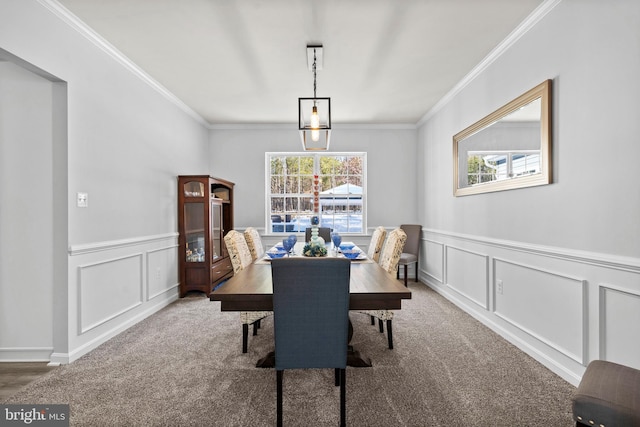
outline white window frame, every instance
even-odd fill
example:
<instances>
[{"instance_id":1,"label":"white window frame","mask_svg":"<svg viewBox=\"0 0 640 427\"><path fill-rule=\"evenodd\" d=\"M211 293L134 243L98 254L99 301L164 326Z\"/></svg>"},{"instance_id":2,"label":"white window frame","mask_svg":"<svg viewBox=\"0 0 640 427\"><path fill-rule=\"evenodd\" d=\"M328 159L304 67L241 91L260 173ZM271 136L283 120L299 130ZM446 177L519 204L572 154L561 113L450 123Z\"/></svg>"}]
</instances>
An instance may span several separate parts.
<instances>
[{"instance_id":1,"label":"white window frame","mask_svg":"<svg viewBox=\"0 0 640 427\"><path fill-rule=\"evenodd\" d=\"M265 235L279 236L289 234L300 234L305 232L303 231L286 232L286 228L283 232L274 232L272 228L271 217L271 199L273 196L271 193L271 158L292 156L299 157L309 157L314 159L314 174L320 174L320 157L340 157L347 156L352 157L356 156L362 158L362 227L360 232L340 232L341 235L367 235L367 152L265 152ZM328 189L320 188L321 192Z\"/></svg>"}]
</instances>

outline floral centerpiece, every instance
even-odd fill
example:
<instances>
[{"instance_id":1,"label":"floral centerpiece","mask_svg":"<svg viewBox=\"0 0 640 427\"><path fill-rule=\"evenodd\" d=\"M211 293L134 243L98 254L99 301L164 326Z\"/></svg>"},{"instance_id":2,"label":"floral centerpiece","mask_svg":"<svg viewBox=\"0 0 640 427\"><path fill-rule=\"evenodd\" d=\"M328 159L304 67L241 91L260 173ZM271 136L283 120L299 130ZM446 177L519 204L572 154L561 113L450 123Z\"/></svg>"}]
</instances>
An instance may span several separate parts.
<instances>
[{"instance_id":1,"label":"floral centerpiece","mask_svg":"<svg viewBox=\"0 0 640 427\"><path fill-rule=\"evenodd\" d=\"M322 257L327 255L327 250L325 246L323 245L315 245L308 243L304 246L303 251L303 255L309 257Z\"/></svg>"}]
</instances>

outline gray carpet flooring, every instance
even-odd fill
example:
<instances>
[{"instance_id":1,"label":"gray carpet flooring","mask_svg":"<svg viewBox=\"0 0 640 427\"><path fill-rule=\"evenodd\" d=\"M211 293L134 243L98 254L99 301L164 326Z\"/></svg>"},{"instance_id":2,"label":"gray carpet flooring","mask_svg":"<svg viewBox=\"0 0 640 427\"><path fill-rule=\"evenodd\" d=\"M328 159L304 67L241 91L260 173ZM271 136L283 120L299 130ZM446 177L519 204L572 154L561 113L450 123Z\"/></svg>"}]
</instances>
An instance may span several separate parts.
<instances>
[{"instance_id":1,"label":"gray carpet flooring","mask_svg":"<svg viewBox=\"0 0 640 427\"><path fill-rule=\"evenodd\" d=\"M70 365L61 366L32 383L3 403L45 404L70 403L71 426L270 426L275 424L275 370L255 368L255 362L273 348L273 318L265 319L257 337L250 336L248 353L241 354L241 327L238 313L222 313L218 303L196 294L179 300L112 339ZM386 338L363 314L351 313L354 330L353 346L372 359L373 368L347 368L347 424L351 426L572 426L570 400L575 388L424 285L410 283L413 298L405 302L394 318L394 350L387 349ZM339 388L333 386L333 370L293 370L284 373L284 420L286 426L336 426L339 419Z\"/></svg>"}]
</instances>

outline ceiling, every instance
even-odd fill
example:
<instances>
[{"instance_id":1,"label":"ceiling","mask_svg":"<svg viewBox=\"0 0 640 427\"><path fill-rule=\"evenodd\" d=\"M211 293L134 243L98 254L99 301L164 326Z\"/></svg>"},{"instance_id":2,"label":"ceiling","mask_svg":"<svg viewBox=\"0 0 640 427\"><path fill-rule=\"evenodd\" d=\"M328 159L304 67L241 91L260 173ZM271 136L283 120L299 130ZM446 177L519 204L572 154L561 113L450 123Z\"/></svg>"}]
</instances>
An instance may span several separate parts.
<instances>
[{"instance_id":1,"label":"ceiling","mask_svg":"<svg viewBox=\"0 0 640 427\"><path fill-rule=\"evenodd\" d=\"M297 119L297 97L313 97L313 74L307 67L306 44L323 44L323 69L317 73L317 97L331 97L332 123L367 124L415 124L444 96L541 4L544 0L182 0L56 0L211 125L233 125L275 123L295 123Z\"/></svg>"}]
</instances>

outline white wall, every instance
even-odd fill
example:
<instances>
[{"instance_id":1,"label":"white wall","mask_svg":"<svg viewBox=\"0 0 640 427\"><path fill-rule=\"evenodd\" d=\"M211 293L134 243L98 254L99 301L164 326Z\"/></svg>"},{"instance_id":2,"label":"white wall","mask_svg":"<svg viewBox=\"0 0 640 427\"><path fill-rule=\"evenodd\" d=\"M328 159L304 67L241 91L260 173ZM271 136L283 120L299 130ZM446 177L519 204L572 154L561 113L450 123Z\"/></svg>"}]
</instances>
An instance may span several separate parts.
<instances>
[{"instance_id":1,"label":"white wall","mask_svg":"<svg viewBox=\"0 0 640 427\"><path fill-rule=\"evenodd\" d=\"M411 126L381 126L373 128L342 125L332 129L330 152L367 152L367 162L368 228L380 226L395 227L403 223L413 223L417 220L416 173L418 166L416 158L416 130ZM211 174L235 182L235 228L256 227L264 231L265 223L265 152L301 152L302 148L296 124L287 127L281 126L239 129L212 129L210 136L211 151L210 156Z\"/></svg>"},{"instance_id":2,"label":"white wall","mask_svg":"<svg viewBox=\"0 0 640 427\"><path fill-rule=\"evenodd\" d=\"M53 258L50 250L53 246L52 143L52 83L10 62L0 62L0 352L15 360L47 358L53 349Z\"/></svg>"},{"instance_id":3,"label":"white wall","mask_svg":"<svg viewBox=\"0 0 640 427\"><path fill-rule=\"evenodd\" d=\"M202 121L115 51L103 44L55 3L44 0L3 0L0 4L0 48L66 82L67 110L59 125L54 123L52 134L59 127L67 126L62 133L69 137L47 157L54 176L62 175L67 181L56 187L54 198L66 201L64 223L69 225L63 237L68 252L62 260L62 290L55 293L53 312L66 314L66 318L56 320L54 327L54 350L51 361L70 362L120 331L177 298L177 174L208 172L208 130ZM75 207L76 192L89 193L89 208ZM10 226L23 229L31 225L26 215ZM27 333L17 324L15 334ZM45 255L52 259L61 255L56 252ZM52 247L39 247L39 251L53 251ZM46 192L46 187L40 185L35 191ZM0 353L0 360L10 358Z\"/></svg>"},{"instance_id":4,"label":"white wall","mask_svg":"<svg viewBox=\"0 0 640 427\"><path fill-rule=\"evenodd\" d=\"M419 193L423 196L419 209L420 222L425 226L423 275L431 285L575 384L590 360L603 357L640 368L640 268L640 191L637 182L637 163L639 158L640 110L637 101L640 97L640 2L620 0L610 2L563 0L516 42L429 117L419 130L419 158L425 169L420 175ZM454 198L452 194L452 136L549 77L553 80L553 185Z\"/></svg>"}]
</instances>

